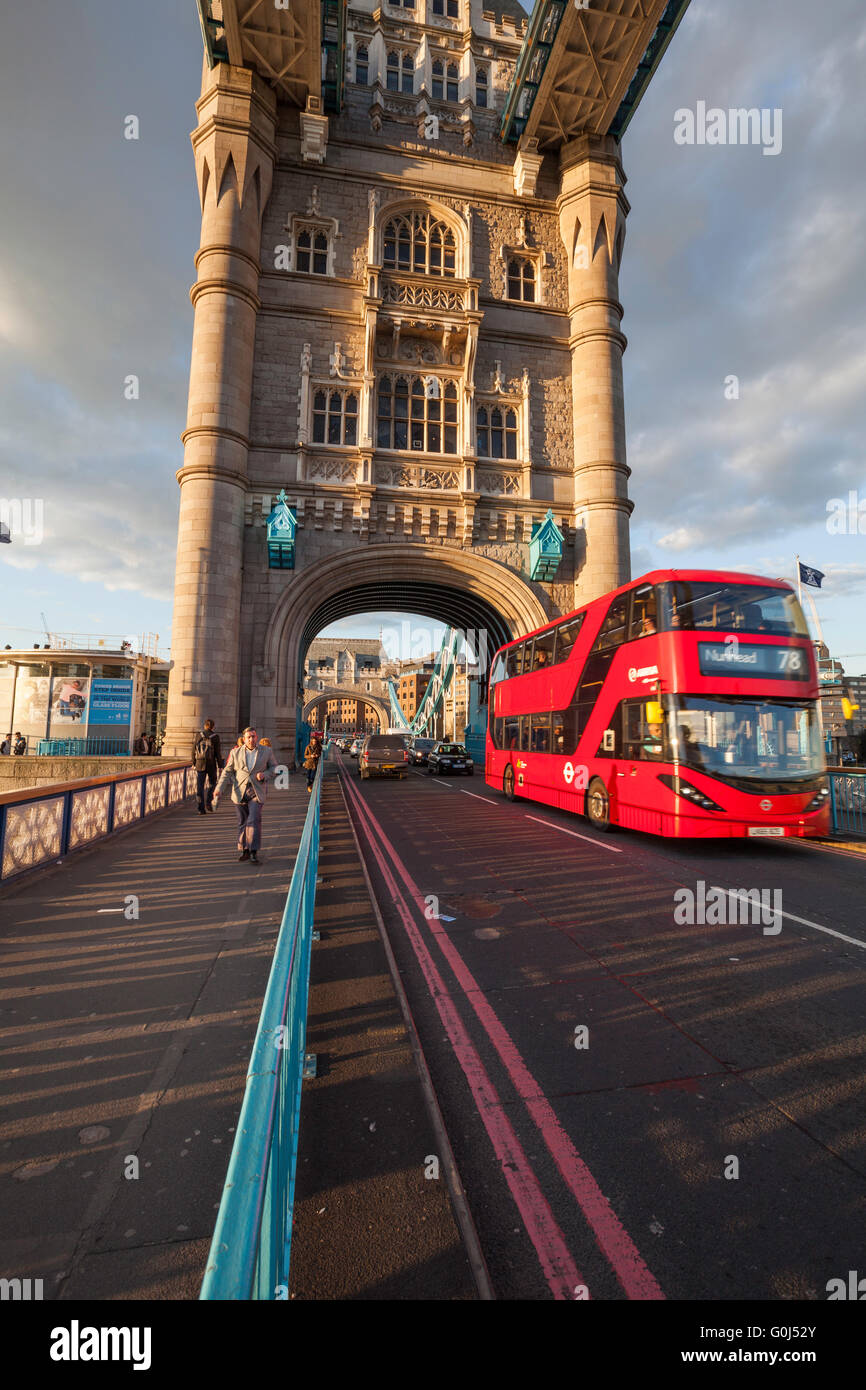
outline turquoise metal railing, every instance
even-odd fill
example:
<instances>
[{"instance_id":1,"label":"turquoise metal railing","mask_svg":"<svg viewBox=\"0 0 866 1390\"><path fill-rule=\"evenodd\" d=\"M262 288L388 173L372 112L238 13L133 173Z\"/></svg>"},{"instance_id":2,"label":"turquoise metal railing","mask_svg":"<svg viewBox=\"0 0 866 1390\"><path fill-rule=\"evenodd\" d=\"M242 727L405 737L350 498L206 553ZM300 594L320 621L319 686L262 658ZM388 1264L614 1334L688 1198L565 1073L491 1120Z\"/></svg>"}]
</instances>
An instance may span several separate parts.
<instances>
[{"instance_id":1,"label":"turquoise metal railing","mask_svg":"<svg viewBox=\"0 0 866 1390\"><path fill-rule=\"evenodd\" d=\"M74 738L44 739L39 740L37 752L41 756L122 756L129 755L129 738L91 737Z\"/></svg>"},{"instance_id":2,"label":"turquoise metal railing","mask_svg":"<svg viewBox=\"0 0 866 1390\"><path fill-rule=\"evenodd\" d=\"M861 836L866 835L866 771L832 771L828 772L830 784L832 819L833 830Z\"/></svg>"},{"instance_id":3,"label":"turquoise metal railing","mask_svg":"<svg viewBox=\"0 0 866 1390\"><path fill-rule=\"evenodd\" d=\"M319 761L251 1054L243 1102L201 1291L200 1300L260 1300L287 1299L301 1092L303 1078L313 920L319 843L320 795L324 758Z\"/></svg>"}]
</instances>

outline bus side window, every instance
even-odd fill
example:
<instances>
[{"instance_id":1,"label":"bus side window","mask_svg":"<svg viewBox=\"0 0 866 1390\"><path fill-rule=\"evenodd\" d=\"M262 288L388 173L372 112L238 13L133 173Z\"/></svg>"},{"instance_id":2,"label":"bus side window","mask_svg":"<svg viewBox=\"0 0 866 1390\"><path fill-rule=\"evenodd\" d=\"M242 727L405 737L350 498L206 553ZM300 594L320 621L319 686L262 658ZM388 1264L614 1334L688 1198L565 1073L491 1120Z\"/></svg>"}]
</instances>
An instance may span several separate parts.
<instances>
[{"instance_id":1,"label":"bus side window","mask_svg":"<svg viewBox=\"0 0 866 1390\"><path fill-rule=\"evenodd\" d=\"M585 614L581 614L576 618L557 627L557 638L555 656L555 663L559 664L566 661L570 656L584 620Z\"/></svg>"},{"instance_id":2,"label":"bus side window","mask_svg":"<svg viewBox=\"0 0 866 1390\"><path fill-rule=\"evenodd\" d=\"M655 634L658 629L658 624L656 591L652 585L645 585L632 591L632 615L629 627L629 640Z\"/></svg>"},{"instance_id":3,"label":"bus side window","mask_svg":"<svg viewBox=\"0 0 866 1390\"><path fill-rule=\"evenodd\" d=\"M506 667L508 679L518 676L522 673L523 652L525 644L520 643L509 649L506 654Z\"/></svg>"},{"instance_id":4,"label":"bus side window","mask_svg":"<svg viewBox=\"0 0 866 1390\"><path fill-rule=\"evenodd\" d=\"M520 730L518 743L519 751L526 752L530 752L530 720L529 716L522 716L519 721L519 726Z\"/></svg>"},{"instance_id":5,"label":"bus side window","mask_svg":"<svg viewBox=\"0 0 866 1390\"><path fill-rule=\"evenodd\" d=\"M555 711L552 716L552 731L551 750L554 754L571 756L575 753L578 740L576 707L572 707L563 711Z\"/></svg>"},{"instance_id":6,"label":"bus side window","mask_svg":"<svg viewBox=\"0 0 866 1390\"><path fill-rule=\"evenodd\" d=\"M534 642L534 649L532 669L536 670L548 668L553 664L554 654L555 630L538 635Z\"/></svg>"},{"instance_id":7,"label":"bus side window","mask_svg":"<svg viewBox=\"0 0 866 1390\"><path fill-rule=\"evenodd\" d=\"M550 713L530 715L531 729L531 751L538 753L550 753Z\"/></svg>"},{"instance_id":8,"label":"bus side window","mask_svg":"<svg viewBox=\"0 0 866 1390\"><path fill-rule=\"evenodd\" d=\"M603 651L618 647L626 638L627 621L629 607L630 593L626 593L618 598L612 603L599 631L593 650Z\"/></svg>"},{"instance_id":9,"label":"bus side window","mask_svg":"<svg viewBox=\"0 0 866 1390\"><path fill-rule=\"evenodd\" d=\"M500 749L503 747L503 718L492 719L490 728L492 740L495 748Z\"/></svg>"},{"instance_id":10,"label":"bus side window","mask_svg":"<svg viewBox=\"0 0 866 1390\"><path fill-rule=\"evenodd\" d=\"M519 751L519 718L516 716L506 716L503 721L503 741L502 746L507 752Z\"/></svg>"}]
</instances>

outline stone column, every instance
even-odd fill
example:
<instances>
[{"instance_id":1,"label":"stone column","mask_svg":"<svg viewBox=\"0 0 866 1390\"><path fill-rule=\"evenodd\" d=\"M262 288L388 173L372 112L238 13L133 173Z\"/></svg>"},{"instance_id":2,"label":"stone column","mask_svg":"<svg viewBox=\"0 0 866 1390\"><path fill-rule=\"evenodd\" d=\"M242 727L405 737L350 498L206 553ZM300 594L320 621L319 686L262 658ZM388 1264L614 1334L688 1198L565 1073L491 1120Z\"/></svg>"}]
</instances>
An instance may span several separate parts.
<instances>
[{"instance_id":1,"label":"stone column","mask_svg":"<svg viewBox=\"0 0 866 1390\"><path fill-rule=\"evenodd\" d=\"M633 505L628 496L622 373L622 354L627 343L619 328L623 311L618 299L618 273L629 206L623 191L625 178L614 139L583 136L564 145L560 155L559 227L568 260L568 273L574 452L574 513L578 536L575 558L575 603L585 603L630 579L629 520Z\"/></svg>"},{"instance_id":2,"label":"stone column","mask_svg":"<svg viewBox=\"0 0 866 1390\"><path fill-rule=\"evenodd\" d=\"M205 69L196 130L192 136L202 214L200 249L196 255L197 279L190 296L195 310L184 462L177 475L181 491L172 647L165 754L184 757L189 754L193 732L210 716L228 749L232 746L238 718L239 652L244 514L255 330L258 307L259 263L262 218L272 184L276 104L273 92L250 70L219 63L211 70Z\"/></svg>"}]
</instances>

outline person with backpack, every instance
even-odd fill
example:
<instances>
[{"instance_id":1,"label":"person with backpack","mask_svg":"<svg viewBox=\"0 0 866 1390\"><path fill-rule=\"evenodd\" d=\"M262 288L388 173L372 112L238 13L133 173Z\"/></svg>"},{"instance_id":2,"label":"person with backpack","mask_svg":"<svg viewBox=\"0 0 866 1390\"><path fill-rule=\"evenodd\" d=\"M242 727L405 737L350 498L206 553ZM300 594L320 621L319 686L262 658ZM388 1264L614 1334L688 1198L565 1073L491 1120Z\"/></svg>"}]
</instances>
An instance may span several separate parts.
<instances>
[{"instance_id":1,"label":"person with backpack","mask_svg":"<svg viewBox=\"0 0 866 1390\"><path fill-rule=\"evenodd\" d=\"M214 732L214 720L208 719L194 738L192 749L192 762L197 775L198 814L204 815L213 810L213 797L221 764L220 737Z\"/></svg>"},{"instance_id":2,"label":"person with backpack","mask_svg":"<svg viewBox=\"0 0 866 1390\"><path fill-rule=\"evenodd\" d=\"M26 754L27 748L27 740L20 732L16 732L15 737L15 741L13 747L13 756L22 756Z\"/></svg>"}]
</instances>

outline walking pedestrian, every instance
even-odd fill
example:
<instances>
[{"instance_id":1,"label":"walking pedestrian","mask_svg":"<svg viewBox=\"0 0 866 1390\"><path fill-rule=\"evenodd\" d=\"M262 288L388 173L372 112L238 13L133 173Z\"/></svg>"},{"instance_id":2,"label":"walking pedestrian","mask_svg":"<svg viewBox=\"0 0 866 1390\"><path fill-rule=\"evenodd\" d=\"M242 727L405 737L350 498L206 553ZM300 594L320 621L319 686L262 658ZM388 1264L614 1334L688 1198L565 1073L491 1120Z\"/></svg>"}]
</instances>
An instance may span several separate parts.
<instances>
[{"instance_id":1,"label":"walking pedestrian","mask_svg":"<svg viewBox=\"0 0 866 1390\"><path fill-rule=\"evenodd\" d=\"M234 748L228 758L213 794L212 803L215 811L224 786L230 788L232 800L236 806L238 817L238 839L239 861L248 860L258 864L257 854L261 843L261 822L262 810L267 791L267 783L276 776L278 768L272 748L259 748L257 730L248 727L243 733L241 745Z\"/></svg>"},{"instance_id":2,"label":"walking pedestrian","mask_svg":"<svg viewBox=\"0 0 866 1390\"><path fill-rule=\"evenodd\" d=\"M322 746L319 736L313 732L304 753L304 767L307 773L307 790L309 795L311 791L322 750Z\"/></svg>"},{"instance_id":3,"label":"walking pedestrian","mask_svg":"<svg viewBox=\"0 0 866 1390\"><path fill-rule=\"evenodd\" d=\"M213 719L206 719L202 728L194 737L192 747L192 764L196 771L197 785L198 813L202 815L213 809L213 797L218 775L222 765L220 739L215 732Z\"/></svg>"},{"instance_id":4,"label":"walking pedestrian","mask_svg":"<svg viewBox=\"0 0 866 1390\"><path fill-rule=\"evenodd\" d=\"M18 756L23 756L27 750L27 740L20 732L16 732L13 748L13 755Z\"/></svg>"}]
</instances>

